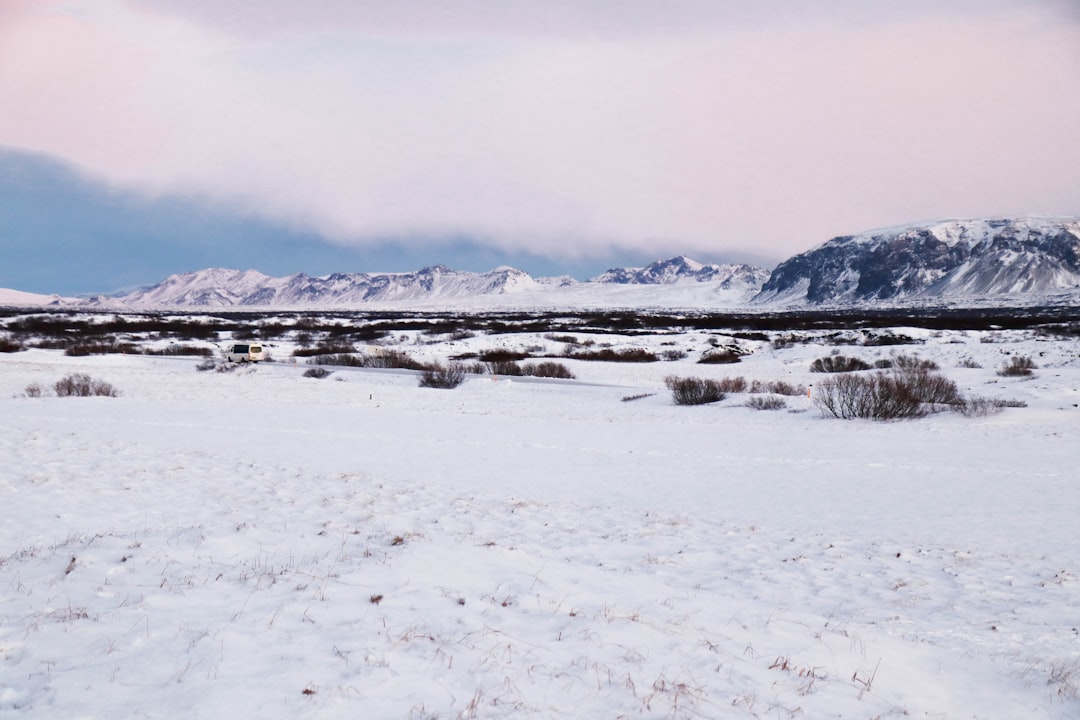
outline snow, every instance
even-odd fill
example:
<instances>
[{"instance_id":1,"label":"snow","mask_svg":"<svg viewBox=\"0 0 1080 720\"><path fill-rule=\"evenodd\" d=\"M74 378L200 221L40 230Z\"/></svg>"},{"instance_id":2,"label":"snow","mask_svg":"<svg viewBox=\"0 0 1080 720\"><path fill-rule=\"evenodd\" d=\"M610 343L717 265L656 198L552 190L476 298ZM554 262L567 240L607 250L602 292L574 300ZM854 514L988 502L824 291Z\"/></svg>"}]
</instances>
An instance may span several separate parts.
<instances>
[{"instance_id":1,"label":"snow","mask_svg":"<svg viewBox=\"0 0 1080 720\"><path fill-rule=\"evenodd\" d=\"M755 351L734 367L696 365L709 334L603 339L618 345L685 349L686 360L645 364L571 362L575 382L474 377L455 390L421 389L411 372L338 369L326 380L305 379L283 343L271 351L279 361L224 373L194 371L196 360L129 355L70 357L48 349L0 355L0 717L613 718L1080 718L1080 541L1076 529L1080 369L1075 343L1011 331L938 333L903 327L926 344L899 348L845 347L842 352L871 360L902 351L933 359L967 392L1028 403L982 419L947 413L899 423L828 420L803 396L788 398L788 412L753 412L738 394L715 406L675 407L662 382L668 374L816 382L808 363L832 350L814 342L785 349L741 341ZM24 397L31 382L45 387L71 372L85 372L122 390L118 398ZM432 358L487 346L551 344L540 335L484 336L405 349ZM1039 366L1033 379L1001 378L994 371L1013 354L1034 357Z\"/></svg>"}]
</instances>

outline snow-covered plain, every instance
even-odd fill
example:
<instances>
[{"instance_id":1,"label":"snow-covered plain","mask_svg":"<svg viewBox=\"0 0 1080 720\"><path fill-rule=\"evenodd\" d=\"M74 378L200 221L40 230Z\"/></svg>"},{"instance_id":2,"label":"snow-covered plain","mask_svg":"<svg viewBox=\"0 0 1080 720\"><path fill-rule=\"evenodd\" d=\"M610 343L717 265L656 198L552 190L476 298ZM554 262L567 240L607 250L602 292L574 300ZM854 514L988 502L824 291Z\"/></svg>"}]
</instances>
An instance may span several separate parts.
<instances>
[{"instance_id":1,"label":"snow-covered plain","mask_svg":"<svg viewBox=\"0 0 1080 720\"><path fill-rule=\"evenodd\" d=\"M754 352L737 365L696 365L711 336L703 333L601 339L616 345L686 350L685 360L640 364L563 361L578 377L572 381L475 376L453 391L420 388L413 372L340 368L325 380L305 378L286 341L270 348L277 361L226 373L196 372L194 359L122 355L75 357L39 348L0 356L0 716L56 718L178 717L341 718L1080 718L1080 364L1076 342L1017 331L936 333L904 328L924 345L842 348L869 361L901 352L935 360L965 392L1028 403L981 419L946 413L899 423L825 419L807 396L788 397L786 411L754 411L741 393L713 406L677 407L663 385L665 375L781 380L806 385L822 380L808 365L834 348L812 342L779 349L766 342L739 341ZM490 347L561 346L539 335L498 335L418 345L404 334L398 347L426 359ZM117 398L25 397L31 382L46 387L73 371L110 382L123 393ZM1029 355L1040 365L1033 378L1002 378L994 373L1010 355Z\"/></svg>"}]
</instances>

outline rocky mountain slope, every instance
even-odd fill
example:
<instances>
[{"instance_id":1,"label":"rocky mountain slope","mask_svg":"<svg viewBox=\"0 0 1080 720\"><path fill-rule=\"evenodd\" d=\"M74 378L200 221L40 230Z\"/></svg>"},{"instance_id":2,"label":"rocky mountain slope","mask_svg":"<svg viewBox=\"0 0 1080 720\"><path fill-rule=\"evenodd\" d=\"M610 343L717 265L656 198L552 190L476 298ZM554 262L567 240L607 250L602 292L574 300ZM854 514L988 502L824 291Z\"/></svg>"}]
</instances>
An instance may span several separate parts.
<instances>
[{"instance_id":1,"label":"rocky mountain slope","mask_svg":"<svg viewBox=\"0 0 1080 720\"><path fill-rule=\"evenodd\" d=\"M1027 218L950 220L871 231L856 235L838 237L778 265L753 301L757 303L813 304L834 302L847 303L969 297L1036 295L1080 291L1080 218Z\"/></svg>"}]
</instances>

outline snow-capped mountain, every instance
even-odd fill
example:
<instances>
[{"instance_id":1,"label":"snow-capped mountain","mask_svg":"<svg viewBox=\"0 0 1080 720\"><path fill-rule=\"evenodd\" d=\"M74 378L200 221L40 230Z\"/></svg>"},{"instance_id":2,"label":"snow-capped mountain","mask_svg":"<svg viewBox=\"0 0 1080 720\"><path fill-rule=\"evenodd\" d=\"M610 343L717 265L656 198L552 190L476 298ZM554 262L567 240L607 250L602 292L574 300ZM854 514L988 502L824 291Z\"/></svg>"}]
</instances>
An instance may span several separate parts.
<instances>
[{"instance_id":1,"label":"snow-capped mountain","mask_svg":"<svg viewBox=\"0 0 1080 720\"><path fill-rule=\"evenodd\" d=\"M433 266L411 273L337 273L323 277L312 277L302 273L281 277L271 277L253 270L242 271L216 268L173 275L158 284L120 295L92 298L94 304L120 304L128 306L337 306L375 302L466 297L475 295L510 294L538 289L544 285L520 270L504 266L485 273L456 271L444 266Z\"/></svg>"},{"instance_id":2,"label":"snow-capped mountain","mask_svg":"<svg viewBox=\"0 0 1080 720\"><path fill-rule=\"evenodd\" d=\"M769 271L748 265L705 265L681 256L639 268L613 269L588 282L579 282L570 277L534 278L520 270L504 266L485 273L457 271L444 266L429 267L413 273L339 273L317 278L301 273L278 278L252 270L209 269L174 275L157 284L128 293L91 298L91 304L145 307L295 306L300 307L352 306L370 303L429 302L510 306L649 305L724 306L744 304L759 291Z\"/></svg>"},{"instance_id":3,"label":"snow-capped mountain","mask_svg":"<svg viewBox=\"0 0 1080 720\"><path fill-rule=\"evenodd\" d=\"M951 220L889 228L835 238L778 265L753 301L757 303L849 303L969 297L1036 295L1080 291L1080 218L1016 218Z\"/></svg>"},{"instance_id":4,"label":"snow-capped mountain","mask_svg":"<svg viewBox=\"0 0 1080 720\"><path fill-rule=\"evenodd\" d=\"M763 268L744 264L702 264L681 255L667 260L659 260L643 268L613 268L592 279L591 282L602 283L664 285L687 281L700 282L714 282L724 289L741 289L760 288L768 278L769 272Z\"/></svg>"}]
</instances>

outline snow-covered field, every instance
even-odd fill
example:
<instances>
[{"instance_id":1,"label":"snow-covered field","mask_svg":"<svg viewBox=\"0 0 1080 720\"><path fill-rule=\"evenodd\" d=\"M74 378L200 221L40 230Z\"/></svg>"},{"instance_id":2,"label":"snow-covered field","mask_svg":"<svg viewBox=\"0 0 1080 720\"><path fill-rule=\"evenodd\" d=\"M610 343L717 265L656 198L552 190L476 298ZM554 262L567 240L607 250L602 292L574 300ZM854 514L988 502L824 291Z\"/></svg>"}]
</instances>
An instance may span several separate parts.
<instances>
[{"instance_id":1,"label":"snow-covered field","mask_svg":"<svg viewBox=\"0 0 1080 720\"><path fill-rule=\"evenodd\" d=\"M1080 364L1076 341L1041 339L1028 332L942 333L905 329L926 344L897 347L842 347L841 352L871 360L903 352L934 360L966 392L1028 403L984 418L942 412L920 420L887 423L825 419L807 396L788 397L785 411L755 411L741 393L713 406L677 407L664 386L665 375L819 382L809 363L834 349L812 343L779 349L760 341L739 365L695 365L709 335L604 338L618 345L686 350L684 360L639 364L565 361L578 377L572 381L475 376L453 391L420 388L413 372L340 368L325 380L306 378L284 343L271 350L277 361L226 373L195 371L196 359L119 355L68 357L54 349L0 355L0 716L51 718L891 718L1080 718ZM46 387L74 371L113 383L120 398L24 397L31 382ZM403 348L428 359L486 347L552 344L541 336L481 337ZM1010 355L1031 356L1039 366L1033 378L1003 378L994 373Z\"/></svg>"}]
</instances>

